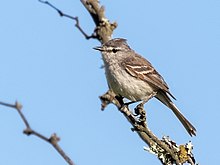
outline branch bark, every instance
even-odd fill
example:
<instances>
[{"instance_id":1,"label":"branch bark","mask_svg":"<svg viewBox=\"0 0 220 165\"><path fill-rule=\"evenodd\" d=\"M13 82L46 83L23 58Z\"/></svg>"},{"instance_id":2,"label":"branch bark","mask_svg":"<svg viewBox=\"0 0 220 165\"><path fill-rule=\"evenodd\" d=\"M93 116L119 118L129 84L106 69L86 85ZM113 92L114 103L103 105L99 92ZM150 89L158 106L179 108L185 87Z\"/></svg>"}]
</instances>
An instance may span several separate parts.
<instances>
[{"instance_id":1,"label":"branch bark","mask_svg":"<svg viewBox=\"0 0 220 165\"><path fill-rule=\"evenodd\" d=\"M191 142L187 143L184 145L178 145L168 137L163 137L162 140L161 140L154 135L147 126L146 119L146 115L145 111L142 106L138 105L135 109L135 114L124 104L122 98L118 97L110 90L100 97L102 104L101 109L104 110L107 105L111 103L113 103L118 109L126 118L133 127L132 130L136 132L139 136L149 147L150 148L144 148L151 153L155 154L161 162L162 164L167 165L175 164L180 165L178 164L188 163L192 165L194 165L195 161L194 157L192 153L192 146Z\"/></svg>"},{"instance_id":2,"label":"branch bark","mask_svg":"<svg viewBox=\"0 0 220 165\"><path fill-rule=\"evenodd\" d=\"M23 113L22 110L22 105L18 102L16 100L15 104L9 104L4 102L0 102L0 105L6 106L12 108L16 110L21 118L26 127L23 132L25 134L29 136L29 135L33 135L43 140L52 145L55 149L63 158L69 165L74 165L73 161L71 160L59 145L58 143L60 140L60 138L55 134L57 133L53 133L49 138L38 132L31 128L31 127L27 119Z\"/></svg>"}]
</instances>

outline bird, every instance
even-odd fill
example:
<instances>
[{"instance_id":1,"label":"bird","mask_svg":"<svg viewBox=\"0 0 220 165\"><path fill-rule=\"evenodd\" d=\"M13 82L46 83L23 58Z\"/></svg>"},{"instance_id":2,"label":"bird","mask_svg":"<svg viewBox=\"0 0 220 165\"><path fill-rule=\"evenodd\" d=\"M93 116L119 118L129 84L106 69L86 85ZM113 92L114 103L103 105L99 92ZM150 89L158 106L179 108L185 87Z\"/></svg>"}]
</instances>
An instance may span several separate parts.
<instances>
[{"instance_id":1,"label":"bird","mask_svg":"<svg viewBox=\"0 0 220 165\"><path fill-rule=\"evenodd\" d=\"M163 77L161 76L149 61L137 53L127 44L127 40L123 38L114 38L99 46L93 48L101 52L104 63L105 73L107 81L109 87L116 95L121 97L126 98L132 102L140 102L144 105L149 100L154 97L157 99L173 111L173 112L188 132L190 136L196 136L196 129L184 116L170 98L176 100L169 90L169 88Z\"/></svg>"}]
</instances>

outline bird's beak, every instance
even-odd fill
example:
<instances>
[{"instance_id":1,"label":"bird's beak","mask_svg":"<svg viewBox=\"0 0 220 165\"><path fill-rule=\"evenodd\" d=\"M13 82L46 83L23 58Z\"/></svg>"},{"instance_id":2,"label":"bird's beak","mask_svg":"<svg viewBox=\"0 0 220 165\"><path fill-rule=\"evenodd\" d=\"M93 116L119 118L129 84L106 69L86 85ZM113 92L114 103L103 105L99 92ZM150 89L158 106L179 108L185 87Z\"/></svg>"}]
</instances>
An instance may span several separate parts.
<instances>
[{"instance_id":1,"label":"bird's beak","mask_svg":"<svg viewBox=\"0 0 220 165\"><path fill-rule=\"evenodd\" d=\"M98 46L96 47L92 48L99 51L103 51L104 50L102 46Z\"/></svg>"}]
</instances>

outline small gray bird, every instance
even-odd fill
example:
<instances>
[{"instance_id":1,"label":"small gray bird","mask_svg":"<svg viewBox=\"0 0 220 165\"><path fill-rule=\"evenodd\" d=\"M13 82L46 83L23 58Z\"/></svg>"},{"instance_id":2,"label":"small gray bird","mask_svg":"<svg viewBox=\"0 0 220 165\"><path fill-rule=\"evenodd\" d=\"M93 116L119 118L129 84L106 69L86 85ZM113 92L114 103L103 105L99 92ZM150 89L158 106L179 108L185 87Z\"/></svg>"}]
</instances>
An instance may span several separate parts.
<instances>
[{"instance_id":1,"label":"small gray bird","mask_svg":"<svg viewBox=\"0 0 220 165\"><path fill-rule=\"evenodd\" d=\"M142 101L141 105L144 104L153 97L155 97L172 110L177 117L191 136L196 134L196 130L194 126L182 115L178 109L174 104L170 98L176 99L170 92L168 86L161 75L155 70L151 63L131 49L126 42L126 39L118 38L110 40L101 46L99 47L95 47L94 49L101 51L104 63L105 71L106 76L109 87L116 95L126 98L134 102Z\"/></svg>"}]
</instances>

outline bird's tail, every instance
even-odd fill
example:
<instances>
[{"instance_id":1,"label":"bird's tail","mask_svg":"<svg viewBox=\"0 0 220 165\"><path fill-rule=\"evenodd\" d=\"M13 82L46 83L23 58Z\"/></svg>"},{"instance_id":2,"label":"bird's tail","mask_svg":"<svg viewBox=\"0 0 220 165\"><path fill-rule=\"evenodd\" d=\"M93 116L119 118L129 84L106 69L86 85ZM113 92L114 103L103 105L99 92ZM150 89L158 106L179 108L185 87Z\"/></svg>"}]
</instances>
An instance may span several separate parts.
<instances>
[{"instance_id":1,"label":"bird's tail","mask_svg":"<svg viewBox=\"0 0 220 165\"><path fill-rule=\"evenodd\" d=\"M163 91L160 92L159 91L155 97L168 107L173 111L176 116L183 125L191 137L192 135L196 136L196 130L195 128L183 115L171 100L167 94Z\"/></svg>"}]
</instances>

